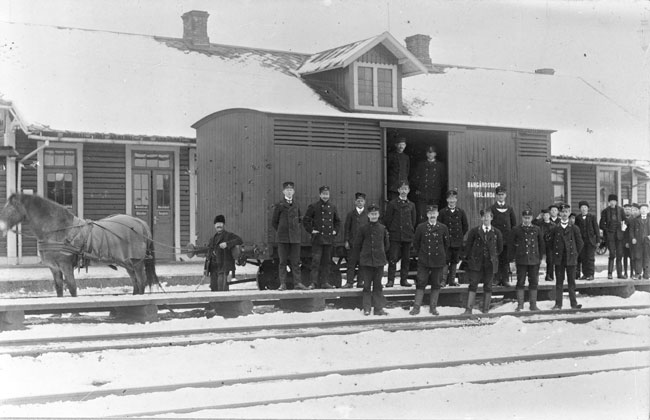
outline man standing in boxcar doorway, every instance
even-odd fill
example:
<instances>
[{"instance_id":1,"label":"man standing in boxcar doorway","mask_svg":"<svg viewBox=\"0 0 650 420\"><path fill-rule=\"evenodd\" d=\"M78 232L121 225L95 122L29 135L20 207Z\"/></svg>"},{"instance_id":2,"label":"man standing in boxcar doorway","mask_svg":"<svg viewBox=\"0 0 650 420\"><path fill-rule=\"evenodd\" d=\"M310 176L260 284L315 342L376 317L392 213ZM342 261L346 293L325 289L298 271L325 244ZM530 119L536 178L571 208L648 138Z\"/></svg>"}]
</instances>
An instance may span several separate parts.
<instances>
[{"instance_id":1,"label":"man standing in boxcar doorway","mask_svg":"<svg viewBox=\"0 0 650 420\"><path fill-rule=\"evenodd\" d=\"M617 277L623 280L622 263L623 252L624 226L625 215L622 208L617 205L618 201L618 196L611 193L608 197L608 207L602 210L599 226L605 237L609 254L608 267L608 279L613 279L613 274L614 262L616 265Z\"/></svg>"},{"instance_id":2,"label":"man standing in boxcar doorway","mask_svg":"<svg viewBox=\"0 0 650 420\"><path fill-rule=\"evenodd\" d=\"M228 274L235 269L235 260L233 256L233 252L237 252L238 248L243 242L239 236L225 230L225 216L219 215L214 218L214 228L216 232L208 244L208 250L204 267L204 275L210 275L210 287L211 291L229 291Z\"/></svg>"},{"instance_id":3,"label":"man standing in boxcar doorway","mask_svg":"<svg viewBox=\"0 0 650 420\"><path fill-rule=\"evenodd\" d=\"M286 290L287 264L289 261L294 282L294 289L306 289L301 280L300 256L301 244L301 216L299 204L294 200L295 189L295 185L292 181L283 182L283 200L276 204L272 218L272 225L277 233L277 239L279 263L279 275L280 285L279 290Z\"/></svg>"},{"instance_id":4,"label":"man standing in boxcar doorway","mask_svg":"<svg viewBox=\"0 0 650 420\"><path fill-rule=\"evenodd\" d=\"M493 218L492 225L500 231L503 237L504 246L502 251L499 256L499 264L498 271L496 275L496 283L510 288L509 278L510 272L509 263L514 259L514 251L512 241L512 229L517 225L516 217L513 209L510 205L506 204L506 200L507 192L505 186L498 186L495 191L497 201L491 207Z\"/></svg>"},{"instance_id":5,"label":"man standing in boxcar doorway","mask_svg":"<svg viewBox=\"0 0 650 420\"><path fill-rule=\"evenodd\" d=\"M394 150L387 155L387 179L388 201L391 201L399 196L398 189L401 180L405 180L408 178L410 171L410 158L404 151L407 145L405 136L399 136L394 146Z\"/></svg>"},{"instance_id":6,"label":"man standing in boxcar doorway","mask_svg":"<svg viewBox=\"0 0 650 420\"><path fill-rule=\"evenodd\" d=\"M445 164L436 160L437 151L435 146L429 146L426 150L426 160L419 163L416 168L413 178L413 185L415 192L418 223L426 220L426 209L428 205L432 205L441 206L441 199L447 184L447 173Z\"/></svg>"},{"instance_id":7,"label":"man standing in boxcar doorway","mask_svg":"<svg viewBox=\"0 0 650 420\"><path fill-rule=\"evenodd\" d=\"M333 288L329 281L331 267L332 253L334 239L340 227L340 219L335 205L329 202L330 196L330 190L329 186L321 186L319 189L320 198L317 202L310 204L303 219L304 228L311 234L312 256L310 279L311 279L310 289L318 287L325 289ZM324 281L319 281L320 277L320 273Z\"/></svg>"}]
</instances>

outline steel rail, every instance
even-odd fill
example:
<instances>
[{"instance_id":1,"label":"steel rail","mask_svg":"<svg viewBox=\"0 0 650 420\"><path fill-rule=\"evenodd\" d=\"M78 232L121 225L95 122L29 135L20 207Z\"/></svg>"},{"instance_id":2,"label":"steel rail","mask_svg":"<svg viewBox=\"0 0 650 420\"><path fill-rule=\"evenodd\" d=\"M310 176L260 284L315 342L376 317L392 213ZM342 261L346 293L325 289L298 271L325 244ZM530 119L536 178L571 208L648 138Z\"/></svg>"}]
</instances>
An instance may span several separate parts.
<instances>
[{"instance_id":1,"label":"steel rail","mask_svg":"<svg viewBox=\"0 0 650 420\"><path fill-rule=\"evenodd\" d=\"M56 353L83 353L110 350L139 349L146 348L183 346L221 343L227 341L248 341L270 339L282 339L307 338L336 335L351 335L375 329L379 329L387 332L406 331L481 326L494 324L495 320L491 319L487 322L479 319L475 320L456 318L446 322L435 317L426 317L434 319L426 320L411 320L407 323L401 322L392 322L388 320L364 325L330 325L324 326L320 324L291 324L265 327L266 334L255 334L257 328L249 330L242 327L237 331L215 331L195 333L191 331L180 331L178 335L187 338L180 338L173 341L161 340L170 338L170 334L163 334L141 338L133 334L121 340L138 340L137 342L117 343L111 338L112 344L47 347L53 344L75 342L67 337L63 340L57 342L47 341L37 347L32 346L39 343L32 341L21 345L31 347L27 349L22 348L16 349L19 344L13 344L14 349L0 350L0 355L8 355L14 357L36 357L43 354ZM619 314L557 317L552 315L541 319L522 319L523 323L540 323L562 321L573 323L586 323L598 319L624 319L639 316L635 313ZM82 336L79 342L90 341L102 341L99 339L88 340ZM193 337L193 335L211 335L210 337L202 338Z\"/></svg>"},{"instance_id":2,"label":"steel rail","mask_svg":"<svg viewBox=\"0 0 650 420\"><path fill-rule=\"evenodd\" d=\"M455 367L463 365L502 364L525 361L526 362L544 360L591 357L603 356L628 352L645 352L650 351L650 346L628 347L548 353L544 353L508 356L493 358L478 358L437 362L415 363L358 368L284 374L280 374L240 378L226 378L204 381L127 388L123 387L76 392L51 394L0 399L0 405L15 405L40 404L61 401L82 401L109 396L117 396L138 395L157 392L169 392L184 388L217 388L234 385L269 382L285 380L301 380L318 378L330 375L338 375L345 376L371 374L397 370L410 370Z\"/></svg>"},{"instance_id":3,"label":"steel rail","mask_svg":"<svg viewBox=\"0 0 650 420\"><path fill-rule=\"evenodd\" d=\"M237 403L210 405L195 407L131 413L109 416L107 418L142 417L148 417L167 414L185 414L205 410L217 410L256 407L264 405L299 402L327 398L375 395L382 393L398 393L424 390L464 384L472 384L483 385L509 382L566 378L601 373L620 371L630 371L650 368L649 364L629 367L588 370L534 375L516 376L501 378L462 381L437 384L418 385L406 387L398 387L340 393L332 393L289 398L281 398Z\"/></svg>"},{"instance_id":4,"label":"steel rail","mask_svg":"<svg viewBox=\"0 0 650 420\"><path fill-rule=\"evenodd\" d=\"M380 325L390 323L398 324L402 323L406 324L419 322L460 320L460 321L498 318L502 316L510 316L526 318L536 316L578 314L595 312L622 311L650 310L650 305L635 305L631 306L596 307L592 308L554 310L544 311L497 312L481 313L476 313L471 316L463 315L431 315L414 317L388 318L370 318L341 321L333 321L284 324L267 324L248 326L183 329L160 331L147 331L111 334L100 334L58 337L47 337L0 340L0 346L13 346L44 343L56 343L105 340L119 340L135 338L163 337L192 334L196 335L212 333L235 333L252 332L273 329L295 329L315 327L325 328L347 326L372 325Z\"/></svg>"}]
</instances>

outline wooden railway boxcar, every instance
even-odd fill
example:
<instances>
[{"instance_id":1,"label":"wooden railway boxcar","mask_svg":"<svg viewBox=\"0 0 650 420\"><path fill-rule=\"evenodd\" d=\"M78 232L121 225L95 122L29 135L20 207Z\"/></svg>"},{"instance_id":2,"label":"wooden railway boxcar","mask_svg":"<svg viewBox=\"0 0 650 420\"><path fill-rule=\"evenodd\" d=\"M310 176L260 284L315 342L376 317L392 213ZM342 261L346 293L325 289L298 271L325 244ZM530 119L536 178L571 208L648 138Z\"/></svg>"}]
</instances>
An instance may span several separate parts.
<instances>
[{"instance_id":1,"label":"wooden railway boxcar","mask_svg":"<svg viewBox=\"0 0 650 420\"><path fill-rule=\"evenodd\" d=\"M419 121L413 117L372 114L352 114L345 116L292 115L257 111L250 109L229 109L208 115L193 125L197 132L197 198L198 244L206 244L214 233L212 222L215 215L222 214L226 216L226 229L243 237L245 257L260 264L260 275L268 276L259 287L274 287L273 279L277 272L275 246L276 236L270 222L274 204L282 198L282 181L293 181L297 184L295 197L304 215L309 204L318 200L318 186L329 185L331 189L331 201L337 206L341 219L353 207L355 192L367 193L367 203L386 204L386 157L396 136L406 136L408 143L405 153L410 156L412 168L420 160L424 160L426 146L435 145L438 151L438 159L445 163L448 171L448 189L455 188L459 194L459 206L467 212L471 226L479 223L479 210L493 204L495 187L501 185L508 189L508 200L518 214L525 208L536 212L550 204L548 200L551 195L550 152L550 130L462 125ZM303 256L308 257L309 234L303 230ZM343 244L343 231L339 231L336 239Z\"/></svg>"}]
</instances>

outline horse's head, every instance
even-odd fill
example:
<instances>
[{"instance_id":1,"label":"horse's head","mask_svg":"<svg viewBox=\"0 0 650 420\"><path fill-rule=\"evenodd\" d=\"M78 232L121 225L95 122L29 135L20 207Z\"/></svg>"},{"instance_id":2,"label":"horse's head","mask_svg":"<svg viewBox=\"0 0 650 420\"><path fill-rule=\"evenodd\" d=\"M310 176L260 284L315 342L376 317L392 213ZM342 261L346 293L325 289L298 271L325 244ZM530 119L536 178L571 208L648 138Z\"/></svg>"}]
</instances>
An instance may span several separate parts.
<instances>
[{"instance_id":1,"label":"horse's head","mask_svg":"<svg viewBox=\"0 0 650 420\"><path fill-rule=\"evenodd\" d=\"M0 213L0 230L5 237L8 230L25 220L27 214L25 208L21 202L19 194L12 194Z\"/></svg>"}]
</instances>

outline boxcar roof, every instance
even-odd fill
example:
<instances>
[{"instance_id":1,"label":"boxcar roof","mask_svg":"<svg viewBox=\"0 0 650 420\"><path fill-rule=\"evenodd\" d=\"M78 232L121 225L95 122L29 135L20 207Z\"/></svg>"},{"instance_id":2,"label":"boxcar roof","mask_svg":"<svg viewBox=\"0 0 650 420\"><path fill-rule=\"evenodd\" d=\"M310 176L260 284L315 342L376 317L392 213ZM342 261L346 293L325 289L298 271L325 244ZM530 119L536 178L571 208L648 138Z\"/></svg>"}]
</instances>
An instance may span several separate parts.
<instances>
[{"instance_id":1,"label":"boxcar roof","mask_svg":"<svg viewBox=\"0 0 650 420\"><path fill-rule=\"evenodd\" d=\"M191 124L215 112L235 108L249 108L271 113L359 118L387 121L410 121L479 126L509 127L558 131L552 137L552 155L593 159L650 159L650 152L644 119L622 108L584 81L573 76L549 75L490 69L446 67L443 72L403 78L403 98L408 115L350 114L332 106L304 82L298 71L311 55L307 54L214 44L202 49L189 49L181 39L37 25L0 22L0 97L18 111L25 126L34 131L49 131L181 138L192 139L196 136Z\"/></svg>"}]
</instances>

